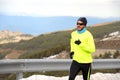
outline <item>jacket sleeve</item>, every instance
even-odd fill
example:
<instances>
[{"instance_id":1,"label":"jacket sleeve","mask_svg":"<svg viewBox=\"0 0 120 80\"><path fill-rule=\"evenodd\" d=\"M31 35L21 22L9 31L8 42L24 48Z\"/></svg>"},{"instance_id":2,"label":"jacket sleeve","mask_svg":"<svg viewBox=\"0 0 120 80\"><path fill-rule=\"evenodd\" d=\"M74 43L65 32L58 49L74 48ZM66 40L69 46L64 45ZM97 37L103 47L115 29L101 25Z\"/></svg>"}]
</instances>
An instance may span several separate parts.
<instances>
[{"instance_id":1,"label":"jacket sleeve","mask_svg":"<svg viewBox=\"0 0 120 80\"><path fill-rule=\"evenodd\" d=\"M72 33L71 35L70 44L70 51L73 52L74 52L74 42L72 37Z\"/></svg>"},{"instance_id":2,"label":"jacket sleeve","mask_svg":"<svg viewBox=\"0 0 120 80\"><path fill-rule=\"evenodd\" d=\"M91 53L95 52L95 45L93 37L90 33L86 36L88 37L86 42L82 41L84 42L80 42L82 43L79 45L81 49L82 49L87 52Z\"/></svg>"},{"instance_id":3,"label":"jacket sleeve","mask_svg":"<svg viewBox=\"0 0 120 80\"><path fill-rule=\"evenodd\" d=\"M73 44L72 36L71 34L70 43L70 50L71 52L74 51Z\"/></svg>"}]
</instances>

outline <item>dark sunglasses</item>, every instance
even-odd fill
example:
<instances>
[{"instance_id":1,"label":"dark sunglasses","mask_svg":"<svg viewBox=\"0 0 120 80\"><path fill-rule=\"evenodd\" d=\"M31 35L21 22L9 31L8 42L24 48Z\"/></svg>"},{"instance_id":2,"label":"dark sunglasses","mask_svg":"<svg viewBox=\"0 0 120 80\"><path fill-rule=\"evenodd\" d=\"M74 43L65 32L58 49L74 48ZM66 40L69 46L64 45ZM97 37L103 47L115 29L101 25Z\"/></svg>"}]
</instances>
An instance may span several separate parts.
<instances>
[{"instance_id":1,"label":"dark sunglasses","mask_svg":"<svg viewBox=\"0 0 120 80\"><path fill-rule=\"evenodd\" d=\"M84 25L84 23L77 23L77 25Z\"/></svg>"}]
</instances>

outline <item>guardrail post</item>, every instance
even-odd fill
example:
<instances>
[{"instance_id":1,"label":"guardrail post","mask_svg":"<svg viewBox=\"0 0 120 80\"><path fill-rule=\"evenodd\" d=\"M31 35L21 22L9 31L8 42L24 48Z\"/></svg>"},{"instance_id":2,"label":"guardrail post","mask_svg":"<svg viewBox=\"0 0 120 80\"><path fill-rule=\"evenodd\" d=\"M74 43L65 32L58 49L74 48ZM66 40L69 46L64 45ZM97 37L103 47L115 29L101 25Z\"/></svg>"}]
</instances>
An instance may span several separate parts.
<instances>
[{"instance_id":1,"label":"guardrail post","mask_svg":"<svg viewBox=\"0 0 120 80\"><path fill-rule=\"evenodd\" d=\"M16 80L19 80L23 78L23 72L20 72L16 73Z\"/></svg>"}]
</instances>

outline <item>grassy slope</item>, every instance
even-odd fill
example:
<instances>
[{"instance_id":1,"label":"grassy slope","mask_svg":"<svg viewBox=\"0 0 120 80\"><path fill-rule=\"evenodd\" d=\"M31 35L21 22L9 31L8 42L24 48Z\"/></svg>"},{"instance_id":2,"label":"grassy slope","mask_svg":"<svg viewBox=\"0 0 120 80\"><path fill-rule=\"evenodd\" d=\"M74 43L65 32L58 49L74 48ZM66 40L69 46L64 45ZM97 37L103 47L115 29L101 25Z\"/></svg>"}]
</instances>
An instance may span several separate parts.
<instances>
[{"instance_id":1,"label":"grassy slope","mask_svg":"<svg viewBox=\"0 0 120 80\"><path fill-rule=\"evenodd\" d=\"M61 31L55 32L48 34L43 34L36 37L30 40L26 41L23 40L17 43L12 43L1 45L0 44L0 48L5 49L23 50L24 52L24 50L28 52L21 57L22 58L40 58L44 56L48 56L52 54L56 54L62 50L69 49L69 45L70 33L74 30L68 30L66 31ZM117 31L119 30L120 32L120 21L116 21L118 22L114 22L109 24L104 25L100 26L102 25L95 27L88 27L88 30L93 34L94 38L101 38L106 34L108 34L112 32ZM43 55L41 57L41 54L45 54Z\"/></svg>"}]
</instances>

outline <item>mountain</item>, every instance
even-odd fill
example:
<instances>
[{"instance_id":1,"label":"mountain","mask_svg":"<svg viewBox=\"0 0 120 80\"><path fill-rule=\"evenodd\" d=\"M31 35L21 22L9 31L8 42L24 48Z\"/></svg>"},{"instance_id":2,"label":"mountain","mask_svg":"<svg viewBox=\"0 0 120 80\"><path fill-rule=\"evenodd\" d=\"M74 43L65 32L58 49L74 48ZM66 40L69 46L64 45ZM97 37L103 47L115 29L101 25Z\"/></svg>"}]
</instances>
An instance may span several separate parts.
<instances>
[{"instance_id":1,"label":"mountain","mask_svg":"<svg viewBox=\"0 0 120 80\"><path fill-rule=\"evenodd\" d=\"M0 44L11 43L12 42L13 43L18 42L22 40L28 40L33 38L33 36L32 35L24 34L20 32L13 32L6 30L2 30L4 31L0 31L0 35L1 33L0 38Z\"/></svg>"},{"instance_id":2,"label":"mountain","mask_svg":"<svg viewBox=\"0 0 120 80\"><path fill-rule=\"evenodd\" d=\"M67 51L67 55L69 53L70 49L70 44L69 46L70 40L70 33L74 30L72 29L70 30L68 30L58 31L46 34L41 34L38 36L32 38L32 39L25 41L26 40L22 40L19 42L15 43L1 44L0 47L0 57L2 58L6 58L7 55L7 58L37 58L37 59L51 56L51 55L55 55L60 53L64 51ZM111 33L118 31L120 31L120 21L115 21L117 22L113 22L105 25L100 26L102 25L96 27L92 27L92 26L86 28L93 34L93 35L95 39L96 48L99 49L113 49L115 50L120 48L120 42L119 44L120 40L118 39L117 41L113 39L111 40L101 41L104 37L105 35L109 35Z\"/></svg>"},{"instance_id":3,"label":"mountain","mask_svg":"<svg viewBox=\"0 0 120 80\"><path fill-rule=\"evenodd\" d=\"M76 22L79 17L65 16L61 16L45 17L39 17L23 16L12 16L0 15L0 30L7 30L5 29L12 31L19 31L25 34L30 34L35 35L44 34L49 32L53 32L61 30L72 29L70 28L75 28L76 24ZM91 17L87 17L88 21L88 25L86 26L89 26L95 24L106 22L110 22L120 20L120 18L105 18Z\"/></svg>"}]
</instances>

